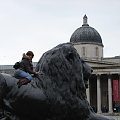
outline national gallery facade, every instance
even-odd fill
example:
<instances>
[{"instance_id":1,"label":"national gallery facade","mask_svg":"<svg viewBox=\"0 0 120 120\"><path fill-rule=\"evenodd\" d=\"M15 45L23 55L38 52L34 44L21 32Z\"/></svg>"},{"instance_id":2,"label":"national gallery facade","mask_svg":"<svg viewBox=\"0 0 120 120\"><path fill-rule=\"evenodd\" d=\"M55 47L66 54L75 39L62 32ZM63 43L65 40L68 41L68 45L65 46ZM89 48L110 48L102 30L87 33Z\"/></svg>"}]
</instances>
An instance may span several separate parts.
<instances>
[{"instance_id":1,"label":"national gallery facade","mask_svg":"<svg viewBox=\"0 0 120 120\"><path fill-rule=\"evenodd\" d=\"M86 89L87 98L90 104L97 113L107 112L109 113L116 112L120 112L120 56L105 58L103 56L103 47L104 47L101 36L100 35L92 26L91 28L87 22L87 18L86 14L83 18L83 25L75 30L70 39L70 42L72 42L77 50L80 56L81 57L93 68L93 72L92 75L89 80L89 86L87 90Z\"/></svg>"},{"instance_id":2,"label":"national gallery facade","mask_svg":"<svg viewBox=\"0 0 120 120\"><path fill-rule=\"evenodd\" d=\"M95 112L100 113L107 113L120 112L120 56L118 56L106 58L103 57L103 47L104 47L101 36L100 35L94 28L89 26L87 17L86 14L83 18L83 25L75 30L71 36L70 41L70 42L74 44L74 46L78 52L80 56L81 57L93 68L93 72L88 82L89 85L86 91L88 101L93 108ZM0 68L0 72L4 72L9 74L13 74L14 70L12 66L13 65L1 65ZM34 67L36 64L37 63L34 63Z\"/></svg>"}]
</instances>

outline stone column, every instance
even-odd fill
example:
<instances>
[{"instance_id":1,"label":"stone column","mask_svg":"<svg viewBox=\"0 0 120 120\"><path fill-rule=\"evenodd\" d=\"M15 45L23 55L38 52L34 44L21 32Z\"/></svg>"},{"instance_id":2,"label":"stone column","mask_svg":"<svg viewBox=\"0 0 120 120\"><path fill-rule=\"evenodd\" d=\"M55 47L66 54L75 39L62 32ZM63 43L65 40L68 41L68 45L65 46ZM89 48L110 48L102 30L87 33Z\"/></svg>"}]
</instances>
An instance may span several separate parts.
<instances>
[{"instance_id":1,"label":"stone column","mask_svg":"<svg viewBox=\"0 0 120 120\"><path fill-rule=\"evenodd\" d=\"M89 78L88 81L88 88L86 90L87 100L89 103L90 105L90 96L89 83Z\"/></svg>"},{"instance_id":2,"label":"stone column","mask_svg":"<svg viewBox=\"0 0 120 120\"><path fill-rule=\"evenodd\" d=\"M109 109L109 113L112 113L113 112L112 103L112 87L111 78L109 74L108 79L108 97Z\"/></svg>"},{"instance_id":3,"label":"stone column","mask_svg":"<svg viewBox=\"0 0 120 120\"><path fill-rule=\"evenodd\" d=\"M100 80L100 75L97 75L97 113L101 113L101 93Z\"/></svg>"}]
</instances>

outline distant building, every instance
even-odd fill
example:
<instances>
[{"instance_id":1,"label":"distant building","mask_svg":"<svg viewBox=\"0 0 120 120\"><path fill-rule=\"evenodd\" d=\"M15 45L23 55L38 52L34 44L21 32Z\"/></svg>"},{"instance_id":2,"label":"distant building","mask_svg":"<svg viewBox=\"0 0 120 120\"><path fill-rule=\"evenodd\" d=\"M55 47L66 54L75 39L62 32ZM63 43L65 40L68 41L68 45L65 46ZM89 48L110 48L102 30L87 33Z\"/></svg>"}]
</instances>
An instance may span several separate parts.
<instances>
[{"instance_id":1,"label":"distant building","mask_svg":"<svg viewBox=\"0 0 120 120\"><path fill-rule=\"evenodd\" d=\"M0 65L0 73L5 73L13 75L14 73L13 65Z\"/></svg>"},{"instance_id":2,"label":"distant building","mask_svg":"<svg viewBox=\"0 0 120 120\"><path fill-rule=\"evenodd\" d=\"M87 98L90 104L94 109L95 111L99 113L106 112L112 113L113 112L120 112L120 56L105 58L103 56L103 48L104 46L102 42L102 39L99 33L92 27L91 28L87 22L87 18L86 14L83 18L83 25L77 29L75 31L72 35L70 39L70 43L71 41L74 45L80 56L81 57L93 68L93 73L90 79L89 80L89 87L86 92L87 94Z\"/></svg>"},{"instance_id":3,"label":"distant building","mask_svg":"<svg viewBox=\"0 0 120 120\"><path fill-rule=\"evenodd\" d=\"M14 70L13 65L0 65L0 73L5 73L9 74L14 75L15 68ZM37 62L33 62L33 66L35 69L35 65L36 67Z\"/></svg>"}]
</instances>

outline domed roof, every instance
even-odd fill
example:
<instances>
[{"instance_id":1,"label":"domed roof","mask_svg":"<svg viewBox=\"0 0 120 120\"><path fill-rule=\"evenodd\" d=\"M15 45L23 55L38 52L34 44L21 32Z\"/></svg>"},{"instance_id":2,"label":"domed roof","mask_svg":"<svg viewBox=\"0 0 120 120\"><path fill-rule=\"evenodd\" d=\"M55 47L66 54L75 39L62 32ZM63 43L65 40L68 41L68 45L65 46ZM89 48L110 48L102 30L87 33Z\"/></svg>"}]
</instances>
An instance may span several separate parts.
<instances>
[{"instance_id":1,"label":"domed roof","mask_svg":"<svg viewBox=\"0 0 120 120\"><path fill-rule=\"evenodd\" d=\"M77 43L86 43L84 44L89 43L94 44L98 44L102 46L103 46L102 40L100 35L94 28L90 27L87 23L87 18L86 14L83 18L83 23L82 27L79 28L75 30L75 31L72 35L70 39L70 42Z\"/></svg>"}]
</instances>

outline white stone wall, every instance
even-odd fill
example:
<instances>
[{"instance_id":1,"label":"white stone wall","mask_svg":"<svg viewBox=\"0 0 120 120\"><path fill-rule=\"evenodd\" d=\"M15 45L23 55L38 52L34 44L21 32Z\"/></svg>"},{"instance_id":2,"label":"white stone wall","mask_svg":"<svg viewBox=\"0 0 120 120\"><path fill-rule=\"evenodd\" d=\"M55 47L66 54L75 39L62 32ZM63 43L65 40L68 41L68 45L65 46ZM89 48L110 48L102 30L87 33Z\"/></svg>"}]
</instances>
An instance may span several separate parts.
<instances>
[{"instance_id":1,"label":"white stone wall","mask_svg":"<svg viewBox=\"0 0 120 120\"><path fill-rule=\"evenodd\" d=\"M74 46L79 54L81 58L82 56L83 58L86 57L92 59L99 59L103 58L103 47L99 45L91 44L78 44L74 45ZM98 48L99 53L97 57L96 54L96 47L98 47ZM82 48L85 47L85 56L83 56L83 52Z\"/></svg>"}]
</instances>

